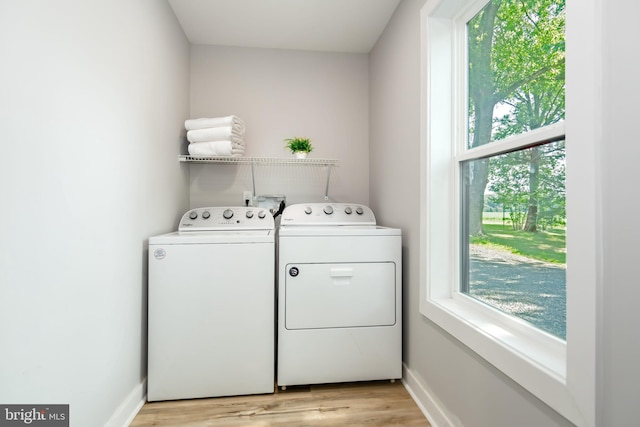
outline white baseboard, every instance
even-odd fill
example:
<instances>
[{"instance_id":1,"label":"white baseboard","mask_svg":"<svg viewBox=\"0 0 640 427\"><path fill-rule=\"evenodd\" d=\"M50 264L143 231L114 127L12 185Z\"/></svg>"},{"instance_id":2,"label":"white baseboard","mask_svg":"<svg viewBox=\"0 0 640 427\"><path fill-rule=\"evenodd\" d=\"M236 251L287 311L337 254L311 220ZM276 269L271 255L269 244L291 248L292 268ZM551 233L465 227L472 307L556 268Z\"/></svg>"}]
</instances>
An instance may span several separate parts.
<instances>
[{"instance_id":1,"label":"white baseboard","mask_svg":"<svg viewBox=\"0 0 640 427\"><path fill-rule=\"evenodd\" d=\"M134 388L114 412L110 419L106 424L105 427L128 427L142 407L146 401L146 377L141 383L134 387Z\"/></svg>"},{"instance_id":2,"label":"white baseboard","mask_svg":"<svg viewBox=\"0 0 640 427\"><path fill-rule=\"evenodd\" d=\"M403 364L403 384L420 409L433 427L461 427L461 423L455 423L451 421L452 417L448 415L446 410L440 405L428 388L407 366Z\"/></svg>"}]
</instances>

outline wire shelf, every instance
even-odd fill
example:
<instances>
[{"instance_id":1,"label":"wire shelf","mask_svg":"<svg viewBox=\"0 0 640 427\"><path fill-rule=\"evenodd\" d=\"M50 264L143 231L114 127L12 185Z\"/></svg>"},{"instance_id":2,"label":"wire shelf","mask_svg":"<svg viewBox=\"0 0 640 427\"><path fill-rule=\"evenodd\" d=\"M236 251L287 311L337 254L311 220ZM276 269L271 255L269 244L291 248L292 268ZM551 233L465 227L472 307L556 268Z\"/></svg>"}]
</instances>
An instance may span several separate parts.
<instances>
[{"instance_id":1,"label":"wire shelf","mask_svg":"<svg viewBox=\"0 0 640 427\"><path fill-rule=\"evenodd\" d=\"M327 166L327 174L325 194L325 200L329 200L328 196L331 173L332 168L339 163L334 159L322 159L308 158L304 159L290 158L254 157L229 157L207 156L202 156L180 155L179 158L180 162L207 164L224 164L251 165L252 193L255 196L255 176L254 167L257 165L270 165L274 166L285 165L296 165L323 166Z\"/></svg>"},{"instance_id":2,"label":"wire shelf","mask_svg":"<svg viewBox=\"0 0 640 427\"><path fill-rule=\"evenodd\" d=\"M180 162L195 163L229 164L241 164L264 165L308 165L331 166L338 164L338 160L332 159L324 159L308 158L304 159L286 158L256 157L228 157L179 155Z\"/></svg>"}]
</instances>

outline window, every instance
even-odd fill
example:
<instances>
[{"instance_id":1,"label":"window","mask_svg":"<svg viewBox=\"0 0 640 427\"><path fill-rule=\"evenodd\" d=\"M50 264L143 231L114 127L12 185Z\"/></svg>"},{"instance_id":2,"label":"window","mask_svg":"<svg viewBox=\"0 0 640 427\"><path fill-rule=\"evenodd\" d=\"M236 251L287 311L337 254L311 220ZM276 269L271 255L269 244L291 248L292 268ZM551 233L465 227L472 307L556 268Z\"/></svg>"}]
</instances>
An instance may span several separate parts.
<instances>
[{"instance_id":1,"label":"window","mask_svg":"<svg viewBox=\"0 0 640 427\"><path fill-rule=\"evenodd\" d=\"M562 339L566 338L566 263L565 226L564 141L559 141L485 158L464 161L460 163L461 182L461 268L460 291L497 309L526 321L537 327ZM473 205L480 207L476 215L482 232L471 232ZM478 190L473 186L481 179L488 179L484 189ZM488 177L477 176L479 171L486 171Z\"/></svg>"},{"instance_id":2,"label":"window","mask_svg":"<svg viewBox=\"0 0 640 427\"><path fill-rule=\"evenodd\" d=\"M593 28L597 0L566 0L566 10L562 0L431 0L423 6L422 183L421 282L421 312L576 425L595 425L595 308L598 224L596 220L595 142L597 137L597 61L602 60L595 49L599 28ZM525 229L541 231L528 235L545 238L535 266L544 268L544 276L556 275L553 289L531 289L531 271L515 274L508 270L503 248ZM560 37L567 16L566 50L574 54L567 57L565 110L564 38ZM496 248L500 250L499 262L490 262ZM521 21L515 25L514 16L519 14ZM515 283L505 283L521 276Z\"/></svg>"},{"instance_id":3,"label":"window","mask_svg":"<svg viewBox=\"0 0 640 427\"><path fill-rule=\"evenodd\" d=\"M544 139L520 137L536 129L543 129L565 119L565 45L564 40L565 0L530 0L525 1L493 1L488 3L466 23L466 37L459 37L465 44L467 77L467 137L457 156L460 179L460 292L528 322L540 329L564 339L566 335L565 326L565 252L565 155L563 127L556 127L556 134L545 133ZM511 142L506 154L502 145L490 145L479 155L472 154L474 149L497 141Z\"/></svg>"}]
</instances>

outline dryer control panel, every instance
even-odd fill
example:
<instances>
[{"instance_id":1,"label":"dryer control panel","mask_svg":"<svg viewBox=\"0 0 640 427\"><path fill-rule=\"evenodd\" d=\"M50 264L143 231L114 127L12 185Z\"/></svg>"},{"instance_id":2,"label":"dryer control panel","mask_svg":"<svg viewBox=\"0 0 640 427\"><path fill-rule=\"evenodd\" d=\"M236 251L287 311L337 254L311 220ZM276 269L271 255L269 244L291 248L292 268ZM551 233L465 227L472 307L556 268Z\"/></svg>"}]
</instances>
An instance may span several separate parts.
<instances>
[{"instance_id":1,"label":"dryer control panel","mask_svg":"<svg viewBox=\"0 0 640 427\"><path fill-rule=\"evenodd\" d=\"M359 226L372 226L376 225L375 217L371 209L364 205L348 203L308 203L306 204L296 204L286 207L282 214L281 225L291 226L295 225L304 226L334 226L338 225Z\"/></svg>"},{"instance_id":2,"label":"dryer control panel","mask_svg":"<svg viewBox=\"0 0 640 427\"><path fill-rule=\"evenodd\" d=\"M262 208L248 207L203 207L189 210L182 217L178 229L179 233L180 232L238 230L273 230L275 226L274 218L270 211Z\"/></svg>"}]
</instances>

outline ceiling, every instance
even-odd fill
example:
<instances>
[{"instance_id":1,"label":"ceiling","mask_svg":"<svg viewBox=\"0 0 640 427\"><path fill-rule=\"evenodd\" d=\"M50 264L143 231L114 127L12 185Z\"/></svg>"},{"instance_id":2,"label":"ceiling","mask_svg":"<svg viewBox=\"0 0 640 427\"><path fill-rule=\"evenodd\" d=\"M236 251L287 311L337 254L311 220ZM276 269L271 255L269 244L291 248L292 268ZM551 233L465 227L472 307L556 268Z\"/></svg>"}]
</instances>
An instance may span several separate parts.
<instances>
[{"instance_id":1,"label":"ceiling","mask_svg":"<svg viewBox=\"0 0 640 427\"><path fill-rule=\"evenodd\" d=\"M335 52L368 53L376 42L396 8L401 0L168 0L186 35L192 44L232 46Z\"/></svg>"}]
</instances>

